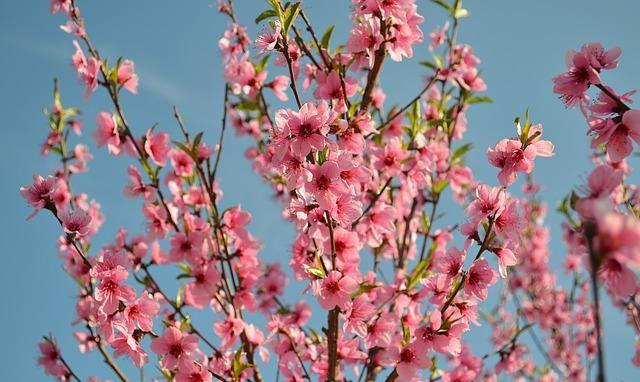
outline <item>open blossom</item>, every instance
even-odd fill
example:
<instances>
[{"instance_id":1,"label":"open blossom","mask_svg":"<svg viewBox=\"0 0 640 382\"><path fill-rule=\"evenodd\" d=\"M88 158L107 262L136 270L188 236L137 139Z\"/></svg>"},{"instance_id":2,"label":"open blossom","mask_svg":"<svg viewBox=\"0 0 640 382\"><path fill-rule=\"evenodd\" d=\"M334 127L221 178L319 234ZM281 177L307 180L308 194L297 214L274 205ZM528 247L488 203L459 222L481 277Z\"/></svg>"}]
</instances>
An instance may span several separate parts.
<instances>
[{"instance_id":1,"label":"open blossom","mask_svg":"<svg viewBox=\"0 0 640 382\"><path fill-rule=\"evenodd\" d=\"M138 76L135 72L135 66L133 61L125 59L120 65L118 69L117 78L118 84L122 86L126 89L133 94L137 94L137 88L139 80Z\"/></svg>"},{"instance_id":2,"label":"open blossom","mask_svg":"<svg viewBox=\"0 0 640 382\"><path fill-rule=\"evenodd\" d=\"M333 161L328 161L319 166L313 166L310 170L312 174L312 179L305 184L305 190L315 196L316 200L322 209L329 211L333 211L339 196L346 192L346 188L339 177L340 173L339 168L337 163Z\"/></svg>"},{"instance_id":3,"label":"open blossom","mask_svg":"<svg viewBox=\"0 0 640 382\"><path fill-rule=\"evenodd\" d=\"M189 368L192 363L195 352L198 346L198 338L193 335L182 333L177 327L169 326L162 336L155 339L151 342L151 350L155 353L163 357L161 362L162 366L168 369L183 368Z\"/></svg>"},{"instance_id":4,"label":"open blossom","mask_svg":"<svg viewBox=\"0 0 640 382\"><path fill-rule=\"evenodd\" d=\"M60 360L60 353L58 348L56 344L52 341L44 341L39 344L39 349L41 354L38 360L38 364L44 367L46 374L56 377L63 377L67 373L67 369Z\"/></svg>"},{"instance_id":5,"label":"open blossom","mask_svg":"<svg viewBox=\"0 0 640 382\"><path fill-rule=\"evenodd\" d=\"M517 172L528 174L532 172L534 167L534 159L538 156L545 157L549 157L553 155L553 144L548 141L540 139L540 135L532 139L533 135L542 133L542 129L541 125L535 125L530 128L526 146L520 140L514 139L504 139L497 143L495 147L488 149L488 155L489 161L492 165L501 169L498 178L502 186L507 187L511 185L515 182Z\"/></svg>"},{"instance_id":6,"label":"open blossom","mask_svg":"<svg viewBox=\"0 0 640 382\"><path fill-rule=\"evenodd\" d=\"M56 182L55 178L51 177L44 178L39 175L34 175L33 178L34 182L28 186L24 186L20 188L20 193L34 209L33 213L27 218L29 219L46 206L51 200Z\"/></svg>"},{"instance_id":7,"label":"open blossom","mask_svg":"<svg viewBox=\"0 0 640 382\"><path fill-rule=\"evenodd\" d=\"M148 362L148 355L133 335L120 325L115 325L118 330L118 334L111 340L110 345L114 348L114 357L119 357L125 354L131 360L136 367L141 368Z\"/></svg>"},{"instance_id":8,"label":"open blossom","mask_svg":"<svg viewBox=\"0 0 640 382\"><path fill-rule=\"evenodd\" d=\"M482 184L476 188L476 198L468 205L466 212L473 225L477 225L481 221L486 218L492 216L498 216L503 211L506 204L506 194L501 188L497 187L492 188L486 185Z\"/></svg>"},{"instance_id":9,"label":"open blossom","mask_svg":"<svg viewBox=\"0 0 640 382\"><path fill-rule=\"evenodd\" d=\"M236 343L240 334L244 331L245 325L244 321L240 318L235 316L233 309L230 309L229 314L225 320L218 321L214 325L214 332L222 338L222 348L227 349L232 346Z\"/></svg>"},{"instance_id":10,"label":"open blossom","mask_svg":"<svg viewBox=\"0 0 640 382\"><path fill-rule=\"evenodd\" d=\"M151 129L149 129L146 134L145 138L146 136L144 147L145 151L156 165L160 166L164 166L168 158L170 149L169 144L169 136L167 133L163 132L152 133Z\"/></svg>"},{"instance_id":11,"label":"open blossom","mask_svg":"<svg viewBox=\"0 0 640 382\"><path fill-rule=\"evenodd\" d=\"M350 295L358 289L358 284L354 279L349 276L341 274L339 271L331 271L322 282L320 290L320 296L318 301L323 308L330 310L337 306L345 310L350 300Z\"/></svg>"},{"instance_id":12,"label":"open blossom","mask_svg":"<svg viewBox=\"0 0 640 382\"><path fill-rule=\"evenodd\" d=\"M262 55L265 51L269 51L275 49L277 43L280 36L281 29L280 20L275 20L273 24L273 28L269 29L265 29L256 39L254 45L260 50L258 56Z\"/></svg>"},{"instance_id":13,"label":"open blossom","mask_svg":"<svg viewBox=\"0 0 640 382\"><path fill-rule=\"evenodd\" d=\"M612 69L617 67L617 61L621 53L620 48L614 48L610 50L606 50L598 43L584 44L579 52L571 50L566 54L565 63L569 70L553 78L554 86L553 91L560 95L566 105L572 107L579 105L588 99L586 92L590 85L600 85L600 77L599 72L603 69Z\"/></svg>"},{"instance_id":14,"label":"open blossom","mask_svg":"<svg viewBox=\"0 0 640 382\"><path fill-rule=\"evenodd\" d=\"M105 112L99 112L96 118L97 127L92 136L96 141L98 148L107 145L109 152L114 155L119 155L121 148L121 138L118 129L118 124L114 116Z\"/></svg>"},{"instance_id":15,"label":"open blossom","mask_svg":"<svg viewBox=\"0 0 640 382\"><path fill-rule=\"evenodd\" d=\"M74 210L66 210L60 213L59 217L62 222L63 228L66 233L74 235L80 237L87 235L90 231L90 224L92 219L90 214L85 211L78 208Z\"/></svg>"},{"instance_id":16,"label":"open blossom","mask_svg":"<svg viewBox=\"0 0 640 382\"><path fill-rule=\"evenodd\" d=\"M518 263L518 259L512 250L508 248L500 248L494 251L498 258L499 269L499 273L502 278L507 278L507 267L516 265Z\"/></svg>"},{"instance_id":17,"label":"open blossom","mask_svg":"<svg viewBox=\"0 0 640 382\"><path fill-rule=\"evenodd\" d=\"M612 257L621 263L636 268L640 268L640 224L635 218L612 211L610 212L601 212L597 215L598 229L597 234L593 240L597 253L606 258Z\"/></svg>"},{"instance_id":18,"label":"open blossom","mask_svg":"<svg viewBox=\"0 0 640 382\"><path fill-rule=\"evenodd\" d=\"M624 112L619 122L611 118L607 118L603 119L594 117L589 120L590 127L589 132L594 135L592 146L605 145L608 154L612 162L620 162L630 155L633 150L632 140L640 145L640 110L629 110Z\"/></svg>"},{"instance_id":19,"label":"open blossom","mask_svg":"<svg viewBox=\"0 0 640 382\"><path fill-rule=\"evenodd\" d=\"M584 217L589 218L594 218L596 214L598 206L602 204L622 182L624 174L621 169L615 169L608 164L603 164L596 167L587 178L587 183L585 189L586 195L578 199L575 204L575 208L578 213Z\"/></svg>"},{"instance_id":20,"label":"open blossom","mask_svg":"<svg viewBox=\"0 0 640 382\"><path fill-rule=\"evenodd\" d=\"M465 284L465 291L481 300L485 300L488 293L488 287L496 283L498 278L495 271L489 267L488 261L482 258L475 261L469 270Z\"/></svg>"},{"instance_id":21,"label":"open blossom","mask_svg":"<svg viewBox=\"0 0 640 382\"><path fill-rule=\"evenodd\" d=\"M133 331L136 324L142 331L149 332L153 331L153 322L152 320L159 310L160 304L144 293L142 296L135 300L125 308L123 314L126 327L129 331Z\"/></svg>"},{"instance_id":22,"label":"open blossom","mask_svg":"<svg viewBox=\"0 0 640 382\"><path fill-rule=\"evenodd\" d=\"M281 110L275 113L275 124L279 131L281 131L283 136L290 137L289 146L293 154L303 158L313 149L318 150L322 150L327 142L326 134L329 132L329 126L334 120L336 116L335 112L331 111L325 101L317 105L310 103L306 103L301 107L299 112L288 110Z\"/></svg>"},{"instance_id":23,"label":"open blossom","mask_svg":"<svg viewBox=\"0 0 640 382\"><path fill-rule=\"evenodd\" d=\"M270 83L266 85L271 88L278 99L284 102L288 100L288 96L286 92L289 86L290 82L289 77L280 75L274 77L274 80Z\"/></svg>"},{"instance_id":24,"label":"open blossom","mask_svg":"<svg viewBox=\"0 0 640 382\"><path fill-rule=\"evenodd\" d=\"M336 110L341 111L345 110L345 102L344 98L352 97L355 93L357 88L357 80L351 77L347 77L342 80L336 71L331 71L328 75L323 72L318 72L316 75L316 80L319 84L314 92L314 96L319 99L332 99L337 100Z\"/></svg>"},{"instance_id":25,"label":"open blossom","mask_svg":"<svg viewBox=\"0 0 640 382\"><path fill-rule=\"evenodd\" d=\"M109 315L117 311L119 308L120 301L125 302L129 302L135 299L135 290L130 286L123 284L123 283L127 278L127 272L121 271L113 274L109 277L101 281L101 283L95 288L94 295L95 300L101 303L100 309L103 313Z\"/></svg>"},{"instance_id":26,"label":"open blossom","mask_svg":"<svg viewBox=\"0 0 640 382\"><path fill-rule=\"evenodd\" d=\"M398 381L412 381L419 369L420 370L428 369L431 365L431 360L427 352L424 351L418 344L414 342L399 350L394 349L391 354L397 359L396 369L398 376Z\"/></svg>"},{"instance_id":27,"label":"open blossom","mask_svg":"<svg viewBox=\"0 0 640 382\"><path fill-rule=\"evenodd\" d=\"M78 42L74 40L73 43L76 48L76 51L72 57L72 64L77 72L77 76L79 81L84 84L86 89L85 94L85 99L88 99L90 95L94 92L98 85L98 79L101 63L96 58L92 56L87 59L84 54Z\"/></svg>"},{"instance_id":28,"label":"open blossom","mask_svg":"<svg viewBox=\"0 0 640 382\"><path fill-rule=\"evenodd\" d=\"M70 9L71 4L71 0L51 0L50 3L50 11L51 13L55 13L59 12L68 13Z\"/></svg>"}]
</instances>

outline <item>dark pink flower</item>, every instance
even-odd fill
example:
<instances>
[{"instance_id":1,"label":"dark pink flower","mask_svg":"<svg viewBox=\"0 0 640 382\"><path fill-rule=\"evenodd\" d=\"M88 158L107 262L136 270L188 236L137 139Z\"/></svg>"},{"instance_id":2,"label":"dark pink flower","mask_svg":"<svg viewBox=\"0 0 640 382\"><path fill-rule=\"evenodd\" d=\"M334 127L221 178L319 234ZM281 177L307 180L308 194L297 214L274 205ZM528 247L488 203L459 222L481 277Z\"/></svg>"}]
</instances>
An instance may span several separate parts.
<instances>
[{"instance_id":1,"label":"dark pink flower","mask_svg":"<svg viewBox=\"0 0 640 382\"><path fill-rule=\"evenodd\" d=\"M346 310L351 299L350 295L358 289L358 284L352 277L341 274L339 271L331 271L322 281L318 303L325 309L330 310L337 306Z\"/></svg>"},{"instance_id":2,"label":"dark pink flower","mask_svg":"<svg viewBox=\"0 0 640 382\"><path fill-rule=\"evenodd\" d=\"M161 337L154 339L151 343L151 350L155 353L163 357L161 363L164 368L170 369L183 368L187 369L191 367L198 344L198 339L196 336L183 333L176 327L170 326Z\"/></svg>"},{"instance_id":3,"label":"dark pink flower","mask_svg":"<svg viewBox=\"0 0 640 382\"><path fill-rule=\"evenodd\" d=\"M66 210L59 213L59 217L62 222L63 229L66 233L71 234L77 237L81 237L87 235L90 231L91 215L82 209L77 208L74 210Z\"/></svg>"}]
</instances>

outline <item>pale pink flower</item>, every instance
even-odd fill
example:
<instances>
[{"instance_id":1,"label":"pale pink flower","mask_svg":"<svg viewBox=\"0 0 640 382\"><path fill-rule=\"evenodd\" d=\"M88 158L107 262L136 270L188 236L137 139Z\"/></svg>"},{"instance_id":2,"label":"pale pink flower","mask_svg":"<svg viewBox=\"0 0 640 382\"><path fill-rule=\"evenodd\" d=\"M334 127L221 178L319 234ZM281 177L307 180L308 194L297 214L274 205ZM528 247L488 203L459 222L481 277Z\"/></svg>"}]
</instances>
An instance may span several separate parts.
<instances>
[{"instance_id":1,"label":"pale pink flower","mask_svg":"<svg viewBox=\"0 0 640 382\"><path fill-rule=\"evenodd\" d=\"M288 96L286 92L289 86L290 80L288 76L279 75L275 76L273 81L266 86L270 87L273 91L275 96L280 100L284 102L288 100Z\"/></svg>"},{"instance_id":2,"label":"pale pink flower","mask_svg":"<svg viewBox=\"0 0 640 382\"><path fill-rule=\"evenodd\" d=\"M376 310L376 307L368 301L366 296L363 294L355 298L352 303L350 303L345 315L345 320L343 326L343 330L348 333L354 333L361 337L365 337L367 334L367 323L373 315Z\"/></svg>"},{"instance_id":3,"label":"pale pink flower","mask_svg":"<svg viewBox=\"0 0 640 382\"><path fill-rule=\"evenodd\" d=\"M195 280L187 284L185 288L185 303L190 305L196 308L201 309L212 299L217 291L221 276L215 266L210 265L206 266L198 267L192 270Z\"/></svg>"},{"instance_id":4,"label":"pale pink flower","mask_svg":"<svg viewBox=\"0 0 640 382\"><path fill-rule=\"evenodd\" d=\"M116 272L108 278L103 280L94 290L94 299L102 304L100 308L103 313L109 315L117 311L119 308L120 301L125 302L129 302L135 299L135 291L131 286L120 284L127 279L127 272Z\"/></svg>"},{"instance_id":5,"label":"pale pink flower","mask_svg":"<svg viewBox=\"0 0 640 382\"><path fill-rule=\"evenodd\" d=\"M126 89L133 94L137 94L137 88L139 80L138 76L135 72L134 62L130 60L126 59L119 65L117 76L118 84Z\"/></svg>"},{"instance_id":6,"label":"pale pink flower","mask_svg":"<svg viewBox=\"0 0 640 382\"><path fill-rule=\"evenodd\" d=\"M148 129L146 133L144 147L145 152L147 153L153 162L159 166L165 166L167 160L169 156L170 147L169 146L169 134L164 132L160 132L153 134L152 129Z\"/></svg>"},{"instance_id":7,"label":"pale pink flower","mask_svg":"<svg viewBox=\"0 0 640 382\"><path fill-rule=\"evenodd\" d=\"M234 345L237 341L240 334L244 331L245 325L244 321L240 318L236 317L233 309L229 309L229 313L225 320L214 322L214 332L222 338L222 348L227 349Z\"/></svg>"},{"instance_id":8,"label":"pale pink flower","mask_svg":"<svg viewBox=\"0 0 640 382\"><path fill-rule=\"evenodd\" d=\"M56 344L52 341L45 341L38 344L41 355L38 359L38 364L42 366L45 370L45 373L54 377L63 377L68 371L66 367L61 363L60 358L60 352Z\"/></svg>"},{"instance_id":9,"label":"pale pink flower","mask_svg":"<svg viewBox=\"0 0 640 382\"><path fill-rule=\"evenodd\" d=\"M68 13L70 10L71 4L71 0L51 0L50 3L50 12L53 14L59 12Z\"/></svg>"},{"instance_id":10,"label":"pale pink flower","mask_svg":"<svg viewBox=\"0 0 640 382\"><path fill-rule=\"evenodd\" d=\"M256 39L254 43L255 47L259 49L258 57L262 55L266 51L274 50L280 37L281 27L279 20L275 20L272 28L268 29L266 27L263 31Z\"/></svg>"},{"instance_id":11,"label":"pale pink flower","mask_svg":"<svg viewBox=\"0 0 640 382\"><path fill-rule=\"evenodd\" d=\"M513 251L508 248L499 248L494 251L498 258L499 269L499 273L502 278L507 278L507 267L516 265L519 261Z\"/></svg>"},{"instance_id":12,"label":"pale pink flower","mask_svg":"<svg viewBox=\"0 0 640 382\"><path fill-rule=\"evenodd\" d=\"M145 293L139 298L135 300L124 309L123 316L125 325L129 331L133 331L135 328L135 323L143 332L151 332L153 329L153 319L158 313L160 304Z\"/></svg>"},{"instance_id":13,"label":"pale pink flower","mask_svg":"<svg viewBox=\"0 0 640 382\"><path fill-rule=\"evenodd\" d=\"M397 359L396 369L398 376L398 381L412 381L418 371L426 369L431 366L431 360L427 352L414 342L406 346L398 351L396 347L386 350L391 353L388 355Z\"/></svg>"},{"instance_id":14,"label":"pale pink flower","mask_svg":"<svg viewBox=\"0 0 640 382\"><path fill-rule=\"evenodd\" d=\"M121 138L118 129L118 124L114 116L105 112L99 112L96 118L97 127L92 136L96 141L98 148L106 145L110 153L117 156L121 150Z\"/></svg>"},{"instance_id":15,"label":"pale pink flower","mask_svg":"<svg viewBox=\"0 0 640 382\"><path fill-rule=\"evenodd\" d=\"M168 154L173 168L176 174L181 177L190 177L193 173L195 164L192 158L188 154L181 150L177 149L171 149Z\"/></svg>"},{"instance_id":16,"label":"pale pink flower","mask_svg":"<svg viewBox=\"0 0 640 382\"><path fill-rule=\"evenodd\" d=\"M633 150L632 140L640 145L640 110L627 110L622 116L620 123L611 118L602 119L593 117L589 119L589 123L590 127L589 132L595 135L592 142L592 148L602 144L606 145L607 152L612 162L620 162L630 155Z\"/></svg>"},{"instance_id":17,"label":"pale pink flower","mask_svg":"<svg viewBox=\"0 0 640 382\"><path fill-rule=\"evenodd\" d=\"M125 328L120 325L115 325L116 328L119 334L112 339L110 343L114 350L114 356L117 357L124 355L128 356L136 367L141 368L148 362L148 355L131 333L127 332Z\"/></svg>"}]
</instances>

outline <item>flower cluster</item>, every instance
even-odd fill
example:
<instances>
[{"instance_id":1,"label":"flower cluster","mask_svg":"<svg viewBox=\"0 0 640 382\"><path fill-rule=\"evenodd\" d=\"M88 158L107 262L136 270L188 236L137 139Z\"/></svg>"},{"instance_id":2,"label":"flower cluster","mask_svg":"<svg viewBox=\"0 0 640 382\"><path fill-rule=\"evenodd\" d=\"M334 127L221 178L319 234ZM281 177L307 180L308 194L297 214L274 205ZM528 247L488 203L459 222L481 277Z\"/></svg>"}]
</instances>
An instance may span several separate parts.
<instances>
[{"instance_id":1,"label":"flower cluster","mask_svg":"<svg viewBox=\"0 0 640 382\"><path fill-rule=\"evenodd\" d=\"M616 68L621 51L590 43L568 56L569 71L553 79L556 91L568 106L580 106L588 120L597 165L584 187L566 198L558 210L568 218L563 230L568 252L564 269L575 277L571 290L565 289L549 266L549 231L544 224L546 209L532 176L537 159L554 156L554 144L542 138L542 125L518 117L515 137L503 139L487 150L488 162L497 169L497 185L478 182L466 160L472 144L464 143L469 107L491 100L481 94L488 89L478 70L481 62L470 46L457 41L460 24L469 14L460 0L433 2L446 11L447 21L428 35L428 49L435 58L422 64L431 70L417 95L400 106L385 107L386 95L379 82L385 59L408 60L424 39L416 0L352 0L353 25L346 42L331 49L332 27L317 35L303 3L272 0L255 21L264 27L255 40L238 20L232 1L218 0L218 10L232 20L218 43L224 65L225 95L219 144L209 144L204 133L191 131L174 108L180 138L154 127L134 128L125 117L125 97L137 94L139 81L133 61L118 58L111 66L91 41L75 0L52 0L50 12L68 15L63 30L75 36L72 63L87 97L102 89L111 107L97 114L92 136L98 149L104 147L114 161L128 161L123 194L137 202L145 224L140 233L121 227L112 241L100 247L91 242L105 220L98 203L72 189L72 177L87 171L92 155L82 142L69 149L83 127L77 108L64 108L56 85L53 105L46 113L50 128L41 154L58 156L61 168L48 177L34 176L33 183L19 190L34 212L49 211L62 228L58 246L67 274L79 283L74 336L82 353L98 350L113 373L122 382L131 381L118 363L124 356L139 369L152 362L157 368L156 380L187 382L284 380L290 382L366 380L387 382L532 380L547 381L590 381L591 364L602 358L599 288L601 284L617 306L624 307L630 322L640 322L637 269L640 265L638 188L626 182L631 170L626 161L640 128L638 113L627 106L631 93L620 96L602 83L601 71ZM226 206L218 172L227 122L238 135L252 138L246 154L256 172L271 186L295 232L290 259L267 264L260 254L262 243L250 233L251 214L237 206ZM63 358L52 337L42 342L40 362L46 373L62 381L81 380ZM476 355L467 337L483 320L490 325L492 351ZM459 224L444 225L443 214L455 208L465 211ZM544 337L534 350L519 338L525 330ZM290 276L306 290L303 297L285 293ZM586 91L597 86L603 93L591 103ZM208 317L212 323L203 327L195 317ZM640 365L640 341L634 362ZM599 362L600 381L605 370Z\"/></svg>"}]
</instances>

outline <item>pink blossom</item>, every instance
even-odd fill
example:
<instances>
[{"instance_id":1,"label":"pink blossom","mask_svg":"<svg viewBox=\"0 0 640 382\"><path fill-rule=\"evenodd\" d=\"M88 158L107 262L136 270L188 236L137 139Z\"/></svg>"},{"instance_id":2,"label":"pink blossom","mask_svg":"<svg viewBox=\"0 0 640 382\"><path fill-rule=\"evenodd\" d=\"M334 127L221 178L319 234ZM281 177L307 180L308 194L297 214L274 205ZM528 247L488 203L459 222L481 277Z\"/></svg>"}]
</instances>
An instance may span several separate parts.
<instances>
[{"instance_id":1,"label":"pink blossom","mask_svg":"<svg viewBox=\"0 0 640 382\"><path fill-rule=\"evenodd\" d=\"M116 325L119 334L109 343L113 348L115 357L119 357L125 355L130 358L133 363L136 367L141 368L148 362L148 356L145 350L140 345L138 341L125 328L120 325Z\"/></svg>"},{"instance_id":2,"label":"pink blossom","mask_svg":"<svg viewBox=\"0 0 640 382\"><path fill-rule=\"evenodd\" d=\"M475 261L469 269L464 287L467 292L481 300L485 300L487 296L487 288L497 282L498 278L495 271L489 267L487 260L482 258Z\"/></svg>"},{"instance_id":3,"label":"pink blossom","mask_svg":"<svg viewBox=\"0 0 640 382\"><path fill-rule=\"evenodd\" d=\"M68 371L66 367L61 363L60 358L60 353L56 343L47 340L38 344L41 355L38 359L38 364L44 367L45 373L54 377L63 377Z\"/></svg>"},{"instance_id":4,"label":"pink blossom","mask_svg":"<svg viewBox=\"0 0 640 382\"><path fill-rule=\"evenodd\" d=\"M398 375L399 381L411 381L419 370L428 369L431 365L431 361L427 353L416 343L412 343L399 350L395 350L395 347L391 354L397 358L396 370Z\"/></svg>"},{"instance_id":5,"label":"pink blossom","mask_svg":"<svg viewBox=\"0 0 640 382\"><path fill-rule=\"evenodd\" d=\"M275 20L272 29L266 29L255 39L255 45L260 51L258 56L262 55L266 51L274 50L280 37L281 27L279 20Z\"/></svg>"},{"instance_id":6,"label":"pink blossom","mask_svg":"<svg viewBox=\"0 0 640 382\"><path fill-rule=\"evenodd\" d=\"M63 228L66 233L73 235L77 237L81 237L89 234L90 230L90 224L92 219L90 215L85 211L81 209L77 209L73 210L66 210L58 214L62 224Z\"/></svg>"},{"instance_id":7,"label":"pink blossom","mask_svg":"<svg viewBox=\"0 0 640 382\"><path fill-rule=\"evenodd\" d=\"M153 134L151 129L148 129L145 138L144 149L149 156L153 162L159 166L165 166L167 159L168 159L170 147L169 146L169 135L164 132L160 132Z\"/></svg>"},{"instance_id":8,"label":"pink blossom","mask_svg":"<svg viewBox=\"0 0 640 382\"><path fill-rule=\"evenodd\" d=\"M508 248L500 248L494 251L498 258L499 268L499 273L502 278L507 278L507 267L516 265L519 261L513 251Z\"/></svg>"},{"instance_id":9,"label":"pink blossom","mask_svg":"<svg viewBox=\"0 0 640 382\"><path fill-rule=\"evenodd\" d=\"M213 298L217 290L221 277L219 271L213 266L209 265L209 266L196 267L193 271L196 280L187 284L185 288L185 303L190 305L196 308L201 309Z\"/></svg>"},{"instance_id":10,"label":"pink blossom","mask_svg":"<svg viewBox=\"0 0 640 382\"><path fill-rule=\"evenodd\" d=\"M102 63L92 56L87 59L84 54L78 42L74 40L73 43L76 48L76 51L72 57L72 64L77 72L78 80L84 84L86 88L85 95L85 99L88 99L90 95L94 92L98 85L98 78Z\"/></svg>"},{"instance_id":11,"label":"pink blossom","mask_svg":"<svg viewBox=\"0 0 640 382\"><path fill-rule=\"evenodd\" d=\"M491 188L486 185L482 184L477 187L475 192L476 198L468 205L466 212L472 224L476 225L485 218L491 216L495 216L502 212L505 206L506 198L505 192L500 187Z\"/></svg>"},{"instance_id":12,"label":"pink blossom","mask_svg":"<svg viewBox=\"0 0 640 382\"><path fill-rule=\"evenodd\" d=\"M624 176L623 171L619 169L615 169L607 164L603 164L596 167L587 178L587 184L585 188L587 196L577 199L575 208L583 217L591 218L595 217L597 205L605 198L609 197L616 187L620 185Z\"/></svg>"},{"instance_id":13,"label":"pink blossom","mask_svg":"<svg viewBox=\"0 0 640 382\"><path fill-rule=\"evenodd\" d=\"M289 85L290 81L289 77L280 75L279 76L275 76L273 81L269 84L266 85L271 88L278 99L284 102L288 100L288 96L286 92Z\"/></svg>"},{"instance_id":14,"label":"pink blossom","mask_svg":"<svg viewBox=\"0 0 640 382\"><path fill-rule=\"evenodd\" d=\"M530 127L528 137L526 137L526 145L515 139L504 139L497 143L495 147L488 149L489 162L496 167L501 168L498 178L502 186L507 187L513 184L516 178L516 172L527 174L531 173L534 167L534 160L536 156L549 157L553 155L553 144L548 141L539 139L543 130L541 125L535 125Z\"/></svg>"},{"instance_id":15,"label":"pink blossom","mask_svg":"<svg viewBox=\"0 0 640 382\"><path fill-rule=\"evenodd\" d=\"M136 323L141 330L145 332L151 332L153 329L153 317L158 314L159 308L160 307L159 303L148 296L149 295L144 294L142 296L135 300L125 308L123 315L126 326L129 331L133 331Z\"/></svg>"},{"instance_id":16,"label":"pink blossom","mask_svg":"<svg viewBox=\"0 0 640 382\"><path fill-rule=\"evenodd\" d=\"M100 308L103 313L109 315L117 311L119 308L120 301L125 302L129 302L135 299L135 290L130 286L121 283L127 279L127 272L117 272L102 281L94 290L94 299L102 304Z\"/></svg>"},{"instance_id":17,"label":"pink blossom","mask_svg":"<svg viewBox=\"0 0 640 382\"><path fill-rule=\"evenodd\" d=\"M333 161L328 161L321 165L315 165L310 168L312 175L312 179L305 184L305 190L315 196L316 200L322 209L330 211L334 210L339 196L346 191L345 187L339 178L340 173L339 168L337 163Z\"/></svg>"},{"instance_id":18,"label":"pink blossom","mask_svg":"<svg viewBox=\"0 0 640 382\"><path fill-rule=\"evenodd\" d=\"M70 11L71 1L69 0L51 0L50 3L50 10L51 14L59 12L67 13Z\"/></svg>"},{"instance_id":19,"label":"pink blossom","mask_svg":"<svg viewBox=\"0 0 640 382\"><path fill-rule=\"evenodd\" d=\"M236 317L233 309L230 309L227 317L225 320L214 322L214 332L222 338L222 348L227 349L232 346L236 343L240 334L244 331L245 325L244 321L240 318Z\"/></svg>"},{"instance_id":20,"label":"pink blossom","mask_svg":"<svg viewBox=\"0 0 640 382\"><path fill-rule=\"evenodd\" d=\"M322 282L320 290L319 304L325 309L330 310L337 306L343 309L347 309L347 306L351 299L350 295L358 289L358 284L352 277L341 274L339 271L331 271Z\"/></svg>"},{"instance_id":21,"label":"pink blossom","mask_svg":"<svg viewBox=\"0 0 640 382\"><path fill-rule=\"evenodd\" d=\"M376 309L375 306L368 301L365 295L360 295L354 299L347 311L345 315L346 318L343 326L343 330L348 333L354 333L361 337L365 337L367 334L367 323L373 315Z\"/></svg>"},{"instance_id":22,"label":"pink blossom","mask_svg":"<svg viewBox=\"0 0 640 382\"><path fill-rule=\"evenodd\" d=\"M183 368L188 369L192 365L194 354L198 346L198 338L193 335L182 333L177 327L169 326L162 336L155 339L151 342L151 350L158 355L162 356L161 364L165 368L170 369Z\"/></svg>"},{"instance_id":23,"label":"pink blossom","mask_svg":"<svg viewBox=\"0 0 640 382\"><path fill-rule=\"evenodd\" d=\"M48 176L46 179L39 175L33 175L34 182L28 186L24 186L20 188L20 193L34 209L33 213L26 219L29 219L42 209L46 207L48 203L51 203L52 199L52 195L54 191L54 187L56 183L55 178Z\"/></svg>"},{"instance_id":24,"label":"pink blossom","mask_svg":"<svg viewBox=\"0 0 640 382\"><path fill-rule=\"evenodd\" d=\"M171 163L176 175L183 177L190 177L193 173L195 163L189 155L183 151L178 149L171 149L168 153Z\"/></svg>"},{"instance_id":25,"label":"pink blossom","mask_svg":"<svg viewBox=\"0 0 640 382\"><path fill-rule=\"evenodd\" d=\"M97 128L92 135L99 147L107 145L109 152L114 155L119 155L121 148L121 138L118 129L118 124L114 116L105 112L99 112L96 118L97 124Z\"/></svg>"},{"instance_id":26,"label":"pink blossom","mask_svg":"<svg viewBox=\"0 0 640 382\"><path fill-rule=\"evenodd\" d=\"M621 122L617 122L610 118L603 119L594 117L589 119L590 133L594 134L594 138L591 146L595 147L602 144L606 144L607 153L613 162L620 162L631 154L633 149L632 140L640 145L640 110L629 110L623 113Z\"/></svg>"},{"instance_id":27,"label":"pink blossom","mask_svg":"<svg viewBox=\"0 0 640 382\"><path fill-rule=\"evenodd\" d=\"M139 79L137 74L135 73L134 62L130 60L126 59L119 65L117 76L118 84L126 89L133 94L137 94L137 88Z\"/></svg>"}]
</instances>

